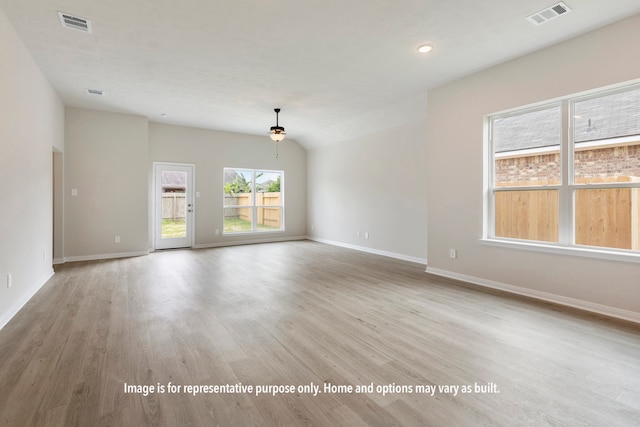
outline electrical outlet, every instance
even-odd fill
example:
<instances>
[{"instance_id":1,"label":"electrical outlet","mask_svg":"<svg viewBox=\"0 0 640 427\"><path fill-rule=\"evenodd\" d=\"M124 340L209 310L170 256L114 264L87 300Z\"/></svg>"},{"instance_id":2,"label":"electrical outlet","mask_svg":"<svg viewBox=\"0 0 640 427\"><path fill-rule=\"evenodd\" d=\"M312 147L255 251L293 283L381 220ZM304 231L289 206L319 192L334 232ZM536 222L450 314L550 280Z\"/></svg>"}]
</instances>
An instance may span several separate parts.
<instances>
[{"instance_id":1,"label":"electrical outlet","mask_svg":"<svg viewBox=\"0 0 640 427\"><path fill-rule=\"evenodd\" d=\"M219 229L215 229L215 235L219 235L220 233Z\"/></svg>"},{"instance_id":2,"label":"electrical outlet","mask_svg":"<svg viewBox=\"0 0 640 427\"><path fill-rule=\"evenodd\" d=\"M361 236L361 235L360 231L357 231L356 236L358 238L362 237Z\"/></svg>"},{"instance_id":3,"label":"electrical outlet","mask_svg":"<svg viewBox=\"0 0 640 427\"><path fill-rule=\"evenodd\" d=\"M364 234L364 238L367 239L369 239L369 232L365 232Z\"/></svg>"},{"instance_id":4,"label":"electrical outlet","mask_svg":"<svg viewBox=\"0 0 640 427\"><path fill-rule=\"evenodd\" d=\"M449 252L449 257L453 259L456 259L457 257L457 250L455 249L450 249Z\"/></svg>"},{"instance_id":5,"label":"electrical outlet","mask_svg":"<svg viewBox=\"0 0 640 427\"><path fill-rule=\"evenodd\" d=\"M11 288L12 284L12 274L10 273L8 274L7 275L7 288Z\"/></svg>"},{"instance_id":6,"label":"electrical outlet","mask_svg":"<svg viewBox=\"0 0 640 427\"><path fill-rule=\"evenodd\" d=\"M121 241L121 240L120 236L116 235L114 239L115 244L116 243L120 243Z\"/></svg>"}]
</instances>

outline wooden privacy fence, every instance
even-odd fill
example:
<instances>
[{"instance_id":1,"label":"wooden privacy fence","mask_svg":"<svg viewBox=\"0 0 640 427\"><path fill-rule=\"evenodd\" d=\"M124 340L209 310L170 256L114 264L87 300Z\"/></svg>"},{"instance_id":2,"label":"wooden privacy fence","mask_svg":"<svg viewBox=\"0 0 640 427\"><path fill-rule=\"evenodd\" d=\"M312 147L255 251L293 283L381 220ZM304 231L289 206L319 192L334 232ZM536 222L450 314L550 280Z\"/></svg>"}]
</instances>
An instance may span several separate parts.
<instances>
[{"instance_id":1,"label":"wooden privacy fence","mask_svg":"<svg viewBox=\"0 0 640 427\"><path fill-rule=\"evenodd\" d=\"M575 191L575 244L637 250L640 249L640 188L582 188ZM546 190L527 190L499 191L495 193L495 236L555 242L558 241L558 190Z\"/></svg>"},{"instance_id":2,"label":"wooden privacy fence","mask_svg":"<svg viewBox=\"0 0 640 427\"><path fill-rule=\"evenodd\" d=\"M581 189L576 191L575 200L576 215L579 219L576 223L576 244L611 247L625 249L640 249L640 189L634 188L613 188L611 189Z\"/></svg>"},{"instance_id":3,"label":"wooden privacy fence","mask_svg":"<svg viewBox=\"0 0 640 427\"><path fill-rule=\"evenodd\" d=\"M185 219L186 215L186 202L185 193L173 192L168 192L166 193L162 193L162 220L169 219L174 220L180 220Z\"/></svg>"},{"instance_id":4,"label":"wooden privacy fence","mask_svg":"<svg viewBox=\"0 0 640 427\"><path fill-rule=\"evenodd\" d=\"M555 242L558 241L558 190L516 190L495 192L495 235L501 237Z\"/></svg>"},{"instance_id":5,"label":"wooden privacy fence","mask_svg":"<svg viewBox=\"0 0 640 427\"><path fill-rule=\"evenodd\" d=\"M276 192L270 193L256 193L256 226L265 226L271 228L281 228L281 193ZM237 208L233 208L232 212L227 211L225 217L236 217L247 222L251 222L251 208L241 206L251 206L251 193L240 193L233 196L225 196L225 205L230 206L240 206Z\"/></svg>"}]
</instances>

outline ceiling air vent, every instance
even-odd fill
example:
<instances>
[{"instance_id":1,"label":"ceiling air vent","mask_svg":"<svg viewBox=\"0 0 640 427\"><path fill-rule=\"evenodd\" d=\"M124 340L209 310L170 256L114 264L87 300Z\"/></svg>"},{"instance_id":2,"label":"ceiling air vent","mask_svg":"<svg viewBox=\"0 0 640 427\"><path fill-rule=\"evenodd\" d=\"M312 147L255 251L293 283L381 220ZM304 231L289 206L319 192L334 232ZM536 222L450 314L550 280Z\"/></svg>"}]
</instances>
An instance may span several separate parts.
<instances>
[{"instance_id":1,"label":"ceiling air vent","mask_svg":"<svg viewBox=\"0 0 640 427\"><path fill-rule=\"evenodd\" d=\"M91 22L87 19L61 12L58 12L59 17L62 27L66 28L80 31L88 33L92 33Z\"/></svg>"},{"instance_id":2,"label":"ceiling air vent","mask_svg":"<svg viewBox=\"0 0 640 427\"><path fill-rule=\"evenodd\" d=\"M553 19L558 17L571 11L563 2L559 2L532 15L526 18L535 25L539 25Z\"/></svg>"},{"instance_id":3,"label":"ceiling air vent","mask_svg":"<svg viewBox=\"0 0 640 427\"><path fill-rule=\"evenodd\" d=\"M96 95L100 96L104 95L104 92L102 90L92 89L87 89L87 93L92 95Z\"/></svg>"}]
</instances>

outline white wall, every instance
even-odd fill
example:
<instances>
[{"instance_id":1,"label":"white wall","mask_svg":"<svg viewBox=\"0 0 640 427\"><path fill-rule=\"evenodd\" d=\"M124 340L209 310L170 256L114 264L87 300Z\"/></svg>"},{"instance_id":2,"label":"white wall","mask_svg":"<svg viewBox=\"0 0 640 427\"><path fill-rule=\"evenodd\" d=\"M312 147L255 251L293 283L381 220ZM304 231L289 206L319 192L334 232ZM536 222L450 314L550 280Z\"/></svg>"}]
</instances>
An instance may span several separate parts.
<instances>
[{"instance_id":1,"label":"white wall","mask_svg":"<svg viewBox=\"0 0 640 427\"><path fill-rule=\"evenodd\" d=\"M64 154L54 150L52 159L53 169L53 264L64 263Z\"/></svg>"},{"instance_id":2,"label":"white wall","mask_svg":"<svg viewBox=\"0 0 640 427\"><path fill-rule=\"evenodd\" d=\"M293 140L288 139L281 144L279 159L275 158L275 147L268 137L263 137L152 123L144 117L72 108L66 108L66 151L64 157L64 259L68 261L145 254L152 246L153 231L150 219L153 161L196 164L196 190L202 196L196 200L195 247L202 247L245 242L281 240L304 237L306 232L306 151ZM215 229L222 230L222 171L225 166L285 170L286 209L286 231L238 236L215 235ZM115 235L121 236L121 243L115 243ZM77 189L77 196L71 196L72 189Z\"/></svg>"},{"instance_id":3,"label":"white wall","mask_svg":"<svg viewBox=\"0 0 640 427\"><path fill-rule=\"evenodd\" d=\"M566 255L556 255L482 245L483 181L483 116L498 111L626 81L640 77L640 60L637 43L640 38L640 15L631 18L435 89L429 92L427 168L429 189L428 270L441 274L464 278L492 286L516 286L513 290L640 321L640 264L599 260ZM449 247L458 249L459 259L449 259Z\"/></svg>"},{"instance_id":4,"label":"white wall","mask_svg":"<svg viewBox=\"0 0 640 427\"><path fill-rule=\"evenodd\" d=\"M142 254L147 252L148 208L148 170L148 120L144 117L71 108L66 108L66 140L64 162L64 251L65 261ZM122 238L120 244L113 241L116 234ZM77 196L71 196L71 189L77 189Z\"/></svg>"},{"instance_id":5,"label":"white wall","mask_svg":"<svg viewBox=\"0 0 640 427\"><path fill-rule=\"evenodd\" d=\"M280 145L278 158L276 158L276 147L268 137L216 131L155 123L149 123L149 179L151 183L152 162L195 163L196 174L195 178L196 190L201 196L195 200L195 247L214 246L244 242L286 240L306 237L306 151L293 139L285 139ZM224 167L230 167L275 170L284 170L285 208L285 231L231 236L222 234L223 224L223 171ZM220 230L220 234L215 235L215 229ZM152 231L148 233L151 240ZM153 245L150 239L149 246Z\"/></svg>"},{"instance_id":6,"label":"white wall","mask_svg":"<svg viewBox=\"0 0 640 427\"><path fill-rule=\"evenodd\" d=\"M345 141L312 150L308 154L309 235L314 239L415 261L426 263L427 248L426 145L426 120L410 123L353 140ZM367 231L370 239L364 238Z\"/></svg>"},{"instance_id":7,"label":"white wall","mask_svg":"<svg viewBox=\"0 0 640 427\"><path fill-rule=\"evenodd\" d=\"M52 150L64 151L64 107L8 21L4 13L0 9L0 50L2 54L0 73L0 179L2 183L2 199L0 211L0 328L6 324L10 319L46 281L52 275L52 174ZM7 274L12 274L13 286L7 289Z\"/></svg>"}]
</instances>

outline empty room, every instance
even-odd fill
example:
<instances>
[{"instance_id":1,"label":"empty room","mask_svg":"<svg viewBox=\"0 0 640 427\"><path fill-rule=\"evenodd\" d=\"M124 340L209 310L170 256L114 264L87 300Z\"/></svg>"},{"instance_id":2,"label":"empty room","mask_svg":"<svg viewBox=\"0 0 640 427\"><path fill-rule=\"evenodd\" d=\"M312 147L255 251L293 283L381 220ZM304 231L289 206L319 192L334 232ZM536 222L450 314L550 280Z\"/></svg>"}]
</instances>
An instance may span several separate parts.
<instances>
[{"instance_id":1,"label":"empty room","mask_svg":"<svg viewBox=\"0 0 640 427\"><path fill-rule=\"evenodd\" d=\"M0 180L0 426L515 426L640 426L640 54L640 4L635 0L550 1L542 0L342 2L248 1L0 0Z\"/></svg>"}]
</instances>

